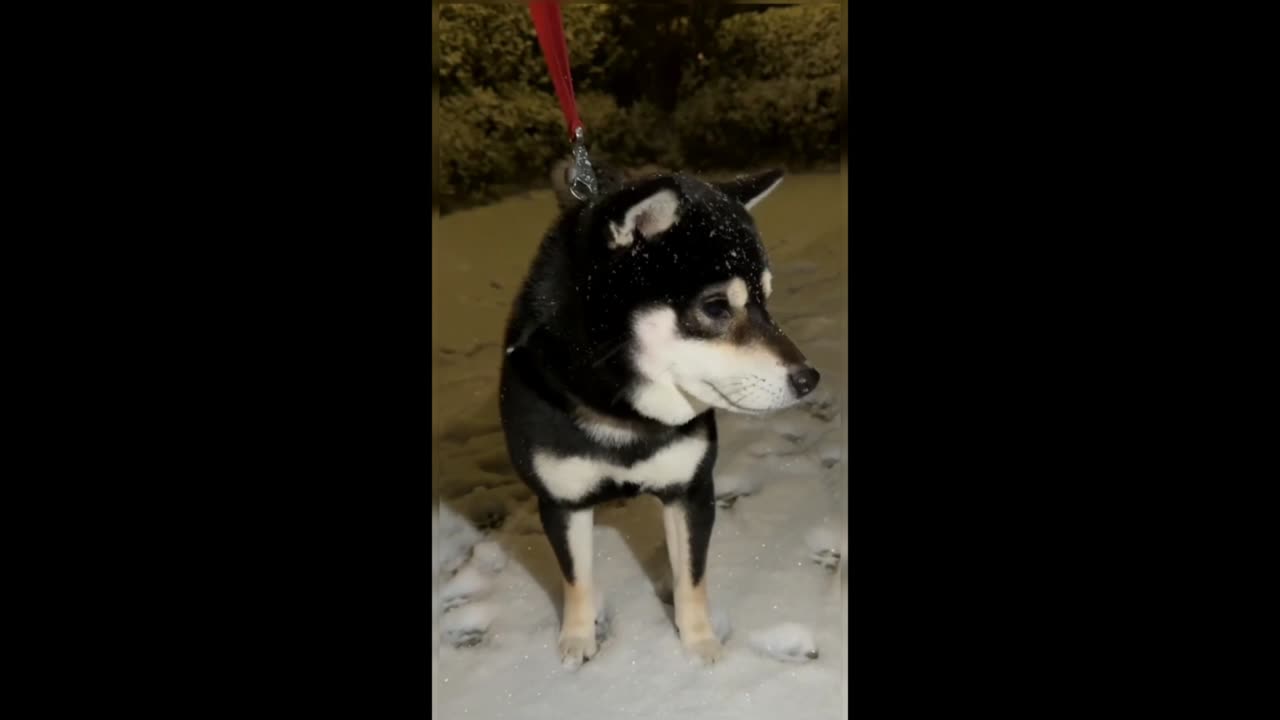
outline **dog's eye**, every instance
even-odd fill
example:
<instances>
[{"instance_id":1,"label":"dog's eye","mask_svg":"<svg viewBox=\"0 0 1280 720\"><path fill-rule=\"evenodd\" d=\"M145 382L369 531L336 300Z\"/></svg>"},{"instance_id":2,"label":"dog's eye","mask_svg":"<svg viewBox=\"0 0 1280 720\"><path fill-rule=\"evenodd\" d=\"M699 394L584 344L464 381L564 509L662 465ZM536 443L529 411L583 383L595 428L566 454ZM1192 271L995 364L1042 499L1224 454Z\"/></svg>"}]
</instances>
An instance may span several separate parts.
<instances>
[{"instance_id":1,"label":"dog's eye","mask_svg":"<svg viewBox=\"0 0 1280 720\"><path fill-rule=\"evenodd\" d=\"M726 299L722 298L714 298L703 303L702 310L707 316L714 319L721 320L729 318L732 314L730 306Z\"/></svg>"}]
</instances>

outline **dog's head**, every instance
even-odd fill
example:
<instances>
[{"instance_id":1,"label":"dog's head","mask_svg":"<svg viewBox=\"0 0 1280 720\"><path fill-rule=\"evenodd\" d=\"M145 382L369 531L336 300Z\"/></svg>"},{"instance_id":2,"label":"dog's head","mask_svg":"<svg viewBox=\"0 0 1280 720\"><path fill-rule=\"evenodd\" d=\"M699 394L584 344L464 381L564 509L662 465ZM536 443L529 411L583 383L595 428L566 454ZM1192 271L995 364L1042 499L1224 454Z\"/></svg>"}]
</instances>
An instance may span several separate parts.
<instances>
[{"instance_id":1,"label":"dog's head","mask_svg":"<svg viewBox=\"0 0 1280 720\"><path fill-rule=\"evenodd\" d=\"M579 279L584 299L583 318L593 336L625 337L625 358L637 378L625 391L632 406L645 415L671 425L685 423L710 406L738 413L761 414L790 406L815 389L820 376L769 315L766 304L772 290L772 273L765 250L749 210L781 184L783 172L775 170L725 183L707 183L681 175L656 177L628 184L586 206L577 239L589 246L593 260Z\"/></svg>"}]
</instances>

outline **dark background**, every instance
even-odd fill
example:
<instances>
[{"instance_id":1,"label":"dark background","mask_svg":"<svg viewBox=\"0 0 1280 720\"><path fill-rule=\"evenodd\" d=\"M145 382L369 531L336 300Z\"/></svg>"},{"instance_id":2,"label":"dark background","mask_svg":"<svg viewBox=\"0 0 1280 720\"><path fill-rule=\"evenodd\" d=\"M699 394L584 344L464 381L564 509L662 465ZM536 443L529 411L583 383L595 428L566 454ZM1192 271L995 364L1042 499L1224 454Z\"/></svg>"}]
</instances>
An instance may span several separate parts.
<instances>
[{"instance_id":1,"label":"dark background","mask_svg":"<svg viewBox=\"0 0 1280 720\"><path fill-rule=\"evenodd\" d=\"M15 216L11 273L31 279L13 310L61 338L14 344L13 356L36 350L44 371L15 375L15 389L39 392L38 412L15 411L19 424L51 439L35 473L15 450L7 477L17 554L42 572L12 579L15 633L37 636L14 651L24 672L47 677L42 702L120 707L164 717L193 710L392 717L427 713L427 407L429 242L427 9L253 5L122 13L117 7L83 8L20 27L75 35L65 53L24 46L23 78L44 90L11 104L15 118L40 120L12 135L16 149L35 150L41 172L14 176L50 197L35 240ZM1240 371L1199 364L1211 352L1237 358L1219 339L1236 310L1210 313L1187 295L1209 293L1206 245L1234 218L1210 187L1238 177L1203 158L1250 157L1233 99L1257 96L1229 83L1249 68L1246 21L1105 5L1037 8L854 4L850 17L851 514L851 704L860 718L961 710L1006 717L1229 703L1207 671L1230 654L1202 636L1253 638L1220 567L1250 542L1226 548L1214 515L1241 523L1251 499L1220 508L1211 486L1233 454L1217 451L1204 427L1236 416L1204 409L1196 394L1256 395L1223 386Z\"/></svg>"}]
</instances>

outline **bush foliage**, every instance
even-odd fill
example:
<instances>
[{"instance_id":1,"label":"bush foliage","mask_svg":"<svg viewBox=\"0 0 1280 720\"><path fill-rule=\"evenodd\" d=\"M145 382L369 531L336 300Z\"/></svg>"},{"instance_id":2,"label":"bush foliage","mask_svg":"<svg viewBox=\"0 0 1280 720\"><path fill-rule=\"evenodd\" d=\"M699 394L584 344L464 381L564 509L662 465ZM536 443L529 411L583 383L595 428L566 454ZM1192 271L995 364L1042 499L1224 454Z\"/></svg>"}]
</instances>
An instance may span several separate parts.
<instances>
[{"instance_id":1,"label":"bush foliage","mask_svg":"<svg viewBox=\"0 0 1280 720\"><path fill-rule=\"evenodd\" d=\"M552 91L552 87L528 9L522 4L442 4L437 30L440 43L440 64L438 69L441 97L466 93L481 88L492 88L509 85ZM610 44L612 20L608 5L568 5L562 11L575 89L590 90L601 84L611 63L609 57L618 53Z\"/></svg>"},{"instance_id":2,"label":"bush foliage","mask_svg":"<svg viewBox=\"0 0 1280 720\"><path fill-rule=\"evenodd\" d=\"M746 6L722 12L715 1L693 6L700 14L690 20L687 7L630 3L564 6L563 16L579 110L588 131L593 156L624 166L657 165L731 170L779 162L795 167L839 161L840 6L800 6L762 10ZM551 165L569 151L567 133L526 6L520 5L445 4L440 8L439 121L440 190L446 206L489 200L510 189L544 183Z\"/></svg>"},{"instance_id":3,"label":"bush foliage","mask_svg":"<svg viewBox=\"0 0 1280 720\"><path fill-rule=\"evenodd\" d=\"M840 9L838 5L808 5L733 16L718 25L711 56L705 64L700 64L698 72L688 73L684 79L695 85L706 77L742 80L770 80L783 78L818 79L839 76L842 53L840 29Z\"/></svg>"},{"instance_id":4,"label":"bush foliage","mask_svg":"<svg viewBox=\"0 0 1280 720\"><path fill-rule=\"evenodd\" d=\"M770 163L800 166L838 162L840 143L837 99L840 81L838 76L810 79L785 77L762 80L737 80L722 78L707 83L681 104L674 117L684 164L694 168L732 168Z\"/></svg>"}]
</instances>

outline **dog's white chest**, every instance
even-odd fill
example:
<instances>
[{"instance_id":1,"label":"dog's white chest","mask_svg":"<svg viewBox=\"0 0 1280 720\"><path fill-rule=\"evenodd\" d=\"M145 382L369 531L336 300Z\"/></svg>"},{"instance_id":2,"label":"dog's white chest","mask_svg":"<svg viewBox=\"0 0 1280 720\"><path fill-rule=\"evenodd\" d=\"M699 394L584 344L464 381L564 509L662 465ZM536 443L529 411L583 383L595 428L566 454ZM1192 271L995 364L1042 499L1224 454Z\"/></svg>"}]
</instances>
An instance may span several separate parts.
<instances>
[{"instance_id":1,"label":"dog's white chest","mask_svg":"<svg viewBox=\"0 0 1280 720\"><path fill-rule=\"evenodd\" d=\"M617 482L638 485L643 490L652 491L689 482L708 449L708 441L702 437L685 437L663 448L650 457L627 467L620 466L594 459L575 457L560 457L540 451L533 453L533 467L539 478L553 496L567 500L578 500L585 496L607 479Z\"/></svg>"}]
</instances>

